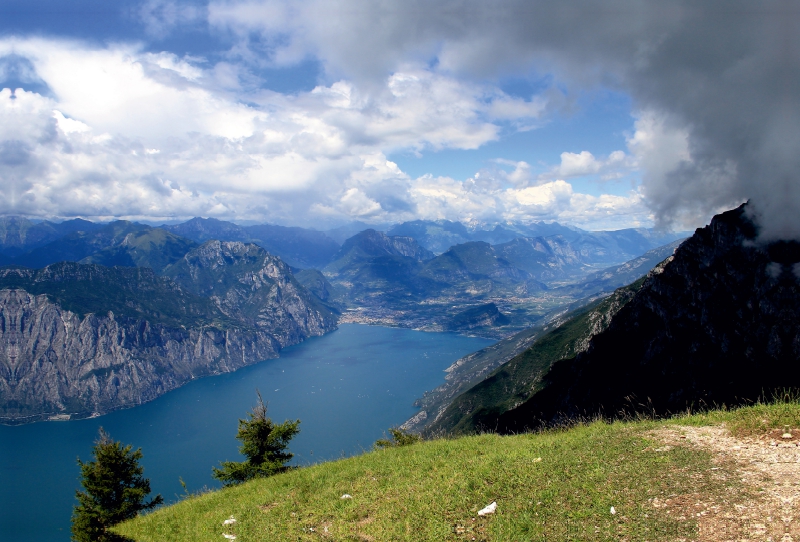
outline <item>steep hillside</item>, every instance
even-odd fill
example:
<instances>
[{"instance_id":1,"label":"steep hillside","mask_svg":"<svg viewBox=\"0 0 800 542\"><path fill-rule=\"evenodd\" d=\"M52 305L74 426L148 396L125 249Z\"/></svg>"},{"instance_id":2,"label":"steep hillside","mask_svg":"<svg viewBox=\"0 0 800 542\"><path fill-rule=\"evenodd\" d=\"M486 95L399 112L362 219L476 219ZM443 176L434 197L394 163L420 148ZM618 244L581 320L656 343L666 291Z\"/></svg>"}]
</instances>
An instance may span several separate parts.
<instances>
[{"instance_id":1,"label":"steep hillside","mask_svg":"<svg viewBox=\"0 0 800 542\"><path fill-rule=\"evenodd\" d=\"M320 335L336 326L336 318L324 305L297 282L288 266L281 260L256 245L233 242L209 241L190 252L179 261L165 268L163 275L170 278L185 290L211 299L224 314L246 324L273 334L280 348L299 342L308 334Z\"/></svg>"},{"instance_id":2,"label":"steep hillside","mask_svg":"<svg viewBox=\"0 0 800 542\"><path fill-rule=\"evenodd\" d=\"M50 301L47 295L33 295L20 289L0 290L0 318L3 322L0 343L0 423L17 424L46 419L83 418L137 405L155 398L197 377L231 371L253 362L277 356L271 337L252 329L223 326L207 326L183 327L118 316L111 312L81 316Z\"/></svg>"},{"instance_id":3,"label":"steep hillside","mask_svg":"<svg viewBox=\"0 0 800 542\"><path fill-rule=\"evenodd\" d=\"M420 246L416 241L407 237L390 237L381 232L368 229L348 239L334 256L332 262L322 270L326 278L344 292L350 303L373 305L378 304L392 306L411 297L424 296L427 284L415 280L424 260L432 258L433 254Z\"/></svg>"},{"instance_id":4,"label":"steep hillside","mask_svg":"<svg viewBox=\"0 0 800 542\"><path fill-rule=\"evenodd\" d=\"M427 262L419 274L420 278L427 279L439 283L446 295L458 295L465 292L474 296L495 294L501 292L522 295L546 289L546 285L534 279L531 274L516 267L498 254L494 247L484 242L470 242L452 247L443 254Z\"/></svg>"},{"instance_id":5,"label":"steep hillside","mask_svg":"<svg viewBox=\"0 0 800 542\"><path fill-rule=\"evenodd\" d=\"M154 324L158 323L176 327L185 326L192 327L211 324L222 325L229 320L211 300L200 297L184 290L171 281L158 276L150 268L110 268L93 264L80 264L72 262L61 262L37 270L15 267L0 268L0 290L22 290L34 296L44 295L52 302L82 318L90 314L101 314L112 312L119 317L146 320Z\"/></svg>"},{"instance_id":6,"label":"steep hillside","mask_svg":"<svg viewBox=\"0 0 800 542\"><path fill-rule=\"evenodd\" d=\"M562 235L547 237L519 237L507 243L501 244L494 247L498 255L516 267L529 273L537 280L543 282L559 281L584 275L588 268L582 257Z\"/></svg>"},{"instance_id":7,"label":"steep hillside","mask_svg":"<svg viewBox=\"0 0 800 542\"><path fill-rule=\"evenodd\" d=\"M345 241L336 254L332 257L332 261L325 270L331 272L345 273L356 264L373 258L387 256L398 256L420 262L433 258L433 254L419 245L416 241L409 237L395 236L389 236L381 232L371 229L367 229Z\"/></svg>"},{"instance_id":8,"label":"steep hillside","mask_svg":"<svg viewBox=\"0 0 800 542\"><path fill-rule=\"evenodd\" d=\"M327 306L336 312L340 312L345 308L344 299L344 293L329 282L321 271L314 269L293 270L293 274L298 282Z\"/></svg>"},{"instance_id":9,"label":"steep hillside","mask_svg":"<svg viewBox=\"0 0 800 542\"><path fill-rule=\"evenodd\" d=\"M631 300L643 283L643 279L627 287L618 290L608 297L584 307L545 327L531 347L511 359L493 371L484 379L459 395L445 409L429 419L427 425L415 427L428 435L472 433L496 428L498 417L522 403L541 388L543 377L554 363L561 359L573 357L587 348L592 337L606 329L616 313Z\"/></svg>"},{"instance_id":10,"label":"steep hillside","mask_svg":"<svg viewBox=\"0 0 800 542\"><path fill-rule=\"evenodd\" d=\"M479 328L495 326L502 326L509 323L509 318L499 311L498 307L493 303L488 303L469 308L456 314L443 326L446 330L467 332Z\"/></svg>"},{"instance_id":11,"label":"steep hillside","mask_svg":"<svg viewBox=\"0 0 800 542\"><path fill-rule=\"evenodd\" d=\"M334 261L324 271L326 275L349 290L353 299L365 298L364 291L371 297L382 292L394 292L396 297L410 296L416 300L430 296L476 297L507 292L524 293L546 289L545 285L532 279L530 274L515 267L498 255L492 246L484 242L470 242L452 247L444 253L435 257L410 238L402 237L389 237L373 230L368 230L345 242Z\"/></svg>"},{"instance_id":12,"label":"steep hillside","mask_svg":"<svg viewBox=\"0 0 800 542\"><path fill-rule=\"evenodd\" d=\"M779 540L795 533L796 508L794 482L800 475L797 430L800 426L800 408L795 401L665 420L607 424L598 422L546 433L505 436L486 434L455 439L443 439L372 451L356 457L304 467L223 490L189 496L179 502L115 527L114 531L139 542L198 542L228 539L283 541L345 540L406 541L515 541L702 540L712 542L730 540ZM786 425L792 430L792 439L779 438ZM493 513L482 514L478 511L494 502ZM776 429L780 443L773 441Z\"/></svg>"},{"instance_id":13,"label":"steep hillside","mask_svg":"<svg viewBox=\"0 0 800 542\"><path fill-rule=\"evenodd\" d=\"M630 284L645 275L659 263L671 256L684 240L680 239L668 244L651 250L638 257L622 264L592 273L577 283L561 287L557 291L580 297L584 297L612 291L617 288Z\"/></svg>"},{"instance_id":14,"label":"steep hillside","mask_svg":"<svg viewBox=\"0 0 800 542\"><path fill-rule=\"evenodd\" d=\"M54 417L85 417L139 404L154 398L199 376L230 371L277 355L281 348L336 328L336 317L295 280L287 265L257 246L213 241L196 248L164 271L175 280L156 275L150 268L107 267L64 262L40 269L8 268L0 269L0 423L21 423Z\"/></svg>"},{"instance_id":15,"label":"steep hillside","mask_svg":"<svg viewBox=\"0 0 800 542\"><path fill-rule=\"evenodd\" d=\"M445 370L446 374L444 383L436 388L425 392L422 397L415 401L414 406L420 408L419 412L401 425L403 429L419 433L440 416L453 400L462 393L481 381L494 370L528 348L544 331L543 326L535 326L506 337L491 345L457 360Z\"/></svg>"},{"instance_id":16,"label":"steep hillside","mask_svg":"<svg viewBox=\"0 0 800 542\"><path fill-rule=\"evenodd\" d=\"M622 306L621 300L629 300L642 283L641 278L653 269L660 270L658 264L673 253L680 240L651 251L642 257L594 274L587 282L546 291L549 296L566 291L566 300L573 296L578 300L557 305L534 326L503 339L496 344L460 359L448 369L445 383L433 390L427 391L415 404L421 410L403 425L404 429L431 434L474 431L481 427L494 427L495 421L481 418L485 414L494 417L520 403L520 397L510 400L515 396L528 397L533 389L527 383L539 380L551 364L567 354L571 355L588 347L588 338L600 331L599 327L587 323L597 320L601 313L603 323ZM546 363L531 362L540 358L540 346L530 346L543 335L543 344L559 344L558 348L547 348ZM479 316L484 305L471 308L456 315L451 322L469 320L471 315ZM620 283L630 285L620 289L604 300L604 292L612 284L616 287ZM576 334L581 337L580 348L570 350L570 341ZM499 368L513 359L514 362L503 368ZM519 239L513 242L526 242L530 239Z\"/></svg>"},{"instance_id":17,"label":"steep hillside","mask_svg":"<svg viewBox=\"0 0 800 542\"><path fill-rule=\"evenodd\" d=\"M593 338L587 351L555 363L542 381L541 389L523 404L499 417L497 427L503 431L517 431L577 416L601 412L610 416L623 412L668 413L705 405L742 404L779 389L800 387L800 288L796 271L800 258L800 242L784 241L764 245L757 242L757 231L743 206L715 217L709 226L699 230L679 247L661 273L649 276L632 300L615 315L607 329Z\"/></svg>"}]
</instances>

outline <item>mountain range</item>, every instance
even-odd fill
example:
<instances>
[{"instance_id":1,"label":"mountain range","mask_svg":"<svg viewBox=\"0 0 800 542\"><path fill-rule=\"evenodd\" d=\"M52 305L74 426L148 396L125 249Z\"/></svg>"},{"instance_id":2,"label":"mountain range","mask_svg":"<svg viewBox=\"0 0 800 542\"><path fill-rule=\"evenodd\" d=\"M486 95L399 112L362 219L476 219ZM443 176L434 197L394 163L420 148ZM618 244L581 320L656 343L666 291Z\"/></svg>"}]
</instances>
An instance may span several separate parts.
<instances>
[{"instance_id":1,"label":"mountain range","mask_svg":"<svg viewBox=\"0 0 800 542\"><path fill-rule=\"evenodd\" d=\"M195 218L179 224L167 224L156 227L124 221L99 224L80 219L67 220L59 223L47 221L35 223L22 217L0 217L0 257L3 261L35 268L64 260L76 261L93 254L99 250L120 244L128 233L151 229L161 229L197 244L210 240L235 241L257 244L295 268L322 268L334 261L336 253L349 238L371 228L367 224L356 223L326 232L304 228L265 224L244 226L211 218ZM649 250L684 237L681 233L660 234L644 228L602 232L591 232L554 223L487 225L469 225L447 221L413 221L385 228L388 237L410 237L421 247L438 255L455 245L476 241L498 245L522 238L548 238L559 236L586 265L618 264L638 256ZM89 235L96 230L104 230L96 235ZM30 253L46 246L46 250Z\"/></svg>"},{"instance_id":2,"label":"mountain range","mask_svg":"<svg viewBox=\"0 0 800 542\"><path fill-rule=\"evenodd\" d=\"M549 313L573 302L585 302L639 278L674 251L679 241L651 250L631 261L597 272L580 250L560 235L532 238L520 237L495 246L483 241L468 241L451 247L440 255L434 255L412 237L392 236L373 230L365 230L345 242L322 272L343 304L351 309L344 314L345 321L405 325L434 331L449 330L471 331L499 338L539 322Z\"/></svg>"},{"instance_id":3,"label":"mountain range","mask_svg":"<svg viewBox=\"0 0 800 542\"><path fill-rule=\"evenodd\" d=\"M565 315L548 327L540 330L533 342L518 354L484 355L483 366L496 366L484 377L447 401L421 401L422 411L405 426L431 434L484 431L517 432L598 416L664 415L704 407L745 404L800 385L800 243L794 241L762 242L745 206L719 215L678 247L673 254L639 280L592 304Z\"/></svg>"},{"instance_id":4,"label":"mountain range","mask_svg":"<svg viewBox=\"0 0 800 542\"><path fill-rule=\"evenodd\" d=\"M661 233L645 228L632 228L613 231L589 231L554 223L509 223L493 225L476 223L466 224L444 220L432 221L416 220L394 226L387 230L387 235L413 237L420 245L437 254L441 254L454 245L475 241L480 241L495 245L503 244L518 238L547 238L559 236L574 247L588 262L608 264L626 261L640 255L646 251L684 237L686 233Z\"/></svg>"},{"instance_id":5,"label":"mountain range","mask_svg":"<svg viewBox=\"0 0 800 542\"><path fill-rule=\"evenodd\" d=\"M265 224L261 225L241 226L228 222L212 219L195 218L181 224L160 226L161 228L196 242L200 243L210 240L235 241L257 244L272 254L276 255L291 266L298 268L320 268L329 262L341 245L323 232L310 229Z\"/></svg>"},{"instance_id":6,"label":"mountain range","mask_svg":"<svg viewBox=\"0 0 800 542\"><path fill-rule=\"evenodd\" d=\"M46 221L34 223L22 217L9 216L0 218L0 256L8 260L37 248L71 233L78 231L89 231L101 226L82 219L74 219L57 223Z\"/></svg>"},{"instance_id":7,"label":"mountain range","mask_svg":"<svg viewBox=\"0 0 800 542\"><path fill-rule=\"evenodd\" d=\"M96 224L80 220L58 223L44 222L35 224L21 217L7 217L2 220L3 234L0 238L0 264L39 268L62 261L99 264L105 266L148 267L159 273L208 239L256 244L290 265L297 280L333 311L344 312L344 321L402 325L431 330L456 329L498 338L536 323L555 308L608 291L612 278L594 277L591 285L582 286L582 281L611 262L616 265L653 247L655 243L674 238L675 234L661 235L641 228L611 232L588 232L555 224L485 225L422 221L409 222L388 228L389 234L367 228L339 242L334 240L364 225L356 223L330 232L265 224L244 226L219 220L196 218L183 223L157 227L126 221ZM645 273L655 260L650 258L623 277L618 274L615 285ZM446 243L460 242L444 249Z\"/></svg>"},{"instance_id":8,"label":"mountain range","mask_svg":"<svg viewBox=\"0 0 800 542\"><path fill-rule=\"evenodd\" d=\"M368 228L338 243L321 232L276 226L242 226L204 218L162 228L122 221L101 225L81 222L32 224L17 218L3 219L2 254L16 264L0 268L0 417L6 424L62 416L83 417L146 401L197 376L234 369L275 355L284 347L335 328L338 321L403 319L400 325L506 337L497 344L452 364L445 383L419 400L420 412L405 427L431 434L488 430L511 432L552 425L583 416L647 413L658 415L704 405L737 404L784 387L800 386L800 302L800 242L761 243L744 206L718 216L686 241L674 240L654 248L649 245L666 240L649 231L582 232L554 224L529 226L526 237L508 225L481 230L454 223L407 223L383 232ZM294 255L295 261L324 263L320 269L292 267L251 239ZM600 263L646 247L629 261L597 270ZM439 252L442 239L462 241ZM469 238L482 235L496 243Z\"/></svg>"}]
</instances>

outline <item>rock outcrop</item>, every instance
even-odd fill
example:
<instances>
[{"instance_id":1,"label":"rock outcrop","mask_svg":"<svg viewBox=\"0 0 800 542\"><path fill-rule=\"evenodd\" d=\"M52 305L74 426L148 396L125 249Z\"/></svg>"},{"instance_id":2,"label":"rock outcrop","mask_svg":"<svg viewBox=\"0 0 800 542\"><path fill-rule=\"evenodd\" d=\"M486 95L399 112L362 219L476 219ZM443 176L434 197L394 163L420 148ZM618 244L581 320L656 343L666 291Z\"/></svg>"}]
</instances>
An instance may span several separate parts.
<instances>
[{"instance_id":1,"label":"rock outcrop","mask_svg":"<svg viewBox=\"0 0 800 542\"><path fill-rule=\"evenodd\" d=\"M279 349L336 328L336 318L294 279L287 265L253 244L209 242L187 254L184 259L170 267L176 280L156 276L150 269L105 267L62 262L41 270L7 268L0 272L0 360L0 423L14 424L53 418L58 419L87 417L147 402L197 377L231 371L265 359L277 357Z\"/></svg>"},{"instance_id":2,"label":"rock outcrop","mask_svg":"<svg viewBox=\"0 0 800 542\"><path fill-rule=\"evenodd\" d=\"M289 266L257 245L238 242L208 241L165 270L163 274L173 280L185 290L211 299L223 314L237 321L272 334L279 348L298 343L309 335L321 335L335 327L336 319L318 299L296 281Z\"/></svg>"}]
</instances>

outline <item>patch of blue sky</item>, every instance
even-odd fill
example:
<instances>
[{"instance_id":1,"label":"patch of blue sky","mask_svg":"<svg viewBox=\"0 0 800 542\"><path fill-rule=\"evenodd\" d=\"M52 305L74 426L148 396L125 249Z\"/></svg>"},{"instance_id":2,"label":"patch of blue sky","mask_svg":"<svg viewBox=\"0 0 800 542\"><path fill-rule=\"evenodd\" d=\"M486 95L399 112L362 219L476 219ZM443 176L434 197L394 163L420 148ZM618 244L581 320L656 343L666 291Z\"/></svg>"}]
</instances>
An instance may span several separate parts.
<instances>
[{"instance_id":1,"label":"patch of blue sky","mask_svg":"<svg viewBox=\"0 0 800 542\"><path fill-rule=\"evenodd\" d=\"M309 58L297 64L287 67L273 68L262 68L255 73L261 80L261 88L267 89L284 94L292 94L306 92L313 90L320 82L323 72L321 64L315 59Z\"/></svg>"},{"instance_id":2,"label":"patch of blue sky","mask_svg":"<svg viewBox=\"0 0 800 542\"><path fill-rule=\"evenodd\" d=\"M231 58L230 49L237 38L221 31L209 29L205 17L183 17L179 22L171 21L169 16L159 12L157 3L149 13L142 11L148 7L139 0L69 0L1 0L0 5L0 36L39 36L72 39L93 43L131 42L140 44L145 51L157 53L166 51L181 57L188 56L207 68L222 60L242 63L242 58ZM311 91L318 84L322 73L321 64L315 59L305 59L293 65L276 67L268 63L270 43L264 43L259 35L248 36L248 46L261 53L261 65L247 64L249 79L245 85L287 94ZM15 85L42 94L46 94L46 88L33 81L19 81L7 75L4 86ZM208 2L202 0L181 3L182 7L195 7L202 12Z\"/></svg>"},{"instance_id":3,"label":"patch of blue sky","mask_svg":"<svg viewBox=\"0 0 800 542\"><path fill-rule=\"evenodd\" d=\"M129 17L140 3L138 0L71 0L67 2L63 0L3 0L0 4L0 35L38 35L74 38L90 41L111 41L132 40L142 37L143 26Z\"/></svg>"},{"instance_id":4,"label":"patch of blue sky","mask_svg":"<svg viewBox=\"0 0 800 542\"><path fill-rule=\"evenodd\" d=\"M122 42L138 43L148 52L168 51L180 56L206 57L215 55L226 48L226 37L209 33L208 26L203 17L193 21L182 20L180 24L169 25L159 29L147 24L143 16L141 0L70 0L66 2L62 0L1 0L0 5L0 36L27 36L38 35L43 37L73 39L85 42L104 44ZM195 1L195 5L202 9L206 5L206 1Z\"/></svg>"},{"instance_id":5,"label":"patch of blue sky","mask_svg":"<svg viewBox=\"0 0 800 542\"><path fill-rule=\"evenodd\" d=\"M266 89L285 94L294 94L310 91L323 81L324 71L321 63L317 58L305 57L293 63L282 65L276 65L273 60L274 50L285 44L288 36L281 35L268 38L258 32L251 32L246 37L246 49L249 54L245 57L232 58L233 62L241 64L246 67L248 74L259 88ZM231 37L230 44L238 38ZM227 57L227 52L221 54Z\"/></svg>"},{"instance_id":6,"label":"patch of blue sky","mask_svg":"<svg viewBox=\"0 0 800 542\"><path fill-rule=\"evenodd\" d=\"M546 91L553 85L553 78L549 75L533 76L528 78L518 77L507 77L498 81L498 87L505 93L510 96L525 99L529 99Z\"/></svg>"},{"instance_id":7,"label":"patch of blue sky","mask_svg":"<svg viewBox=\"0 0 800 542\"><path fill-rule=\"evenodd\" d=\"M446 176L459 180L470 178L479 170L496 168L498 160L514 162L526 161L534 174L542 173L560 164L562 152L578 153L589 150L597 159L606 157L611 153L618 150L627 151L626 139L634 132L634 118L632 114L632 103L629 95L603 90L584 94L576 98L571 108L551 113L551 118L543 120L536 129L521 131L505 125L498 140L489 142L474 150L447 149L438 151L424 150L419 153L404 151L391 154L387 157L413 178L428 174L435 176ZM588 178L574 182L572 186L586 186L589 193L606 193L606 187L621 194L627 193L631 186L632 178L599 182L595 179ZM534 86L526 87L517 81L515 85L517 96L530 98Z\"/></svg>"},{"instance_id":8,"label":"patch of blue sky","mask_svg":"<svg viewBox=\"0 0 800 542\"><path fill-rule=\"evenodd\" d=\"M30 60L19 55L11 54L0 58L0 89L8 88L14 90L21 88L27 91L34 92L44 96L52 97L53 93L45 81L41 79L36 72L35 68Z\"/></svg>"}]
</instances>

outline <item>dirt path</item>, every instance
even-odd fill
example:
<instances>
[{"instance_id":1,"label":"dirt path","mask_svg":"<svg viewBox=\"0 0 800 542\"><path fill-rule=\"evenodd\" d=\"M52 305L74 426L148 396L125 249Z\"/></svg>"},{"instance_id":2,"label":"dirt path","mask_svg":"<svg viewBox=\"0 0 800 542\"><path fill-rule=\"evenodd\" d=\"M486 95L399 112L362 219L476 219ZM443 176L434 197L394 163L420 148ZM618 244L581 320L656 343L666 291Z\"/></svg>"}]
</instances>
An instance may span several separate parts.
<instances>
[{"instance_id":1,"label":"dirt path","mask_svg":"<svg viewBox=\"0 0 800 542\"><path fill-rule=\"evenodd\" d=\"M661 501L655 500L653 505L681 518L695 517L699 523L699 541L755 541L800 542L800 437L800 432L795 431L791 438L782 438L784 431L777 431L765 437L755 438L735 438L723 426L697 427L678 426L660 430L656 433L666 446L694 445L709 451L714 455L714 476L721 480L739 479L747 497L726 499L724 495L711 496L683 495Z\"/></svg>"}]
</instances>

